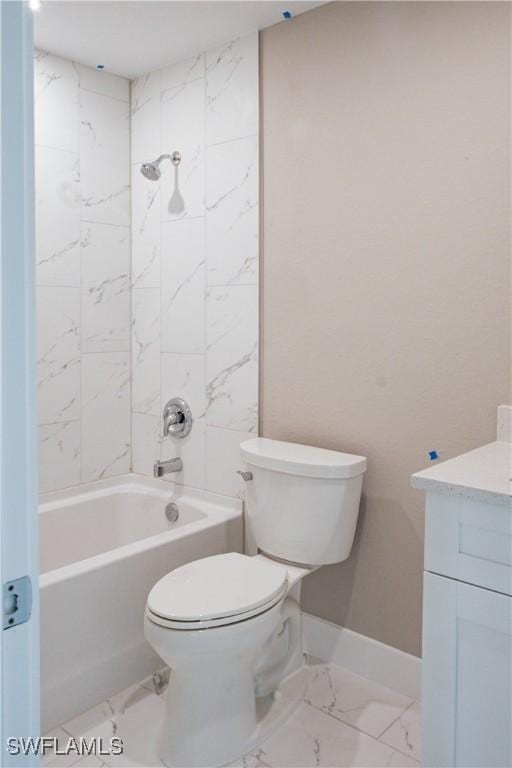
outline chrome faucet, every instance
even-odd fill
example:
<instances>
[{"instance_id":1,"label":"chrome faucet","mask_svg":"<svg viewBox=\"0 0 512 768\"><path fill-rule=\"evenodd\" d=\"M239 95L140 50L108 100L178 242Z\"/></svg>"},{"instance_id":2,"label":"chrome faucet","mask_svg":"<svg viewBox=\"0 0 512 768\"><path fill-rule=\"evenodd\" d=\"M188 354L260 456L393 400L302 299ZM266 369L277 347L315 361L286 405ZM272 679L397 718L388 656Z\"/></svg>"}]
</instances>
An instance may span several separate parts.
<instances>
[{"instance_id":1,"label":"chrome faucet","mask_svg":"<svg viewBox=\"0 0 512 768\"><path fill-rule=\"evenodd\" d=\"M183 469L183 463L181 458L177 457L164 461L159 461L155 462L153 469L155 478L158 478L170 473L179 472Z\"/></svg>"}]
</instances>

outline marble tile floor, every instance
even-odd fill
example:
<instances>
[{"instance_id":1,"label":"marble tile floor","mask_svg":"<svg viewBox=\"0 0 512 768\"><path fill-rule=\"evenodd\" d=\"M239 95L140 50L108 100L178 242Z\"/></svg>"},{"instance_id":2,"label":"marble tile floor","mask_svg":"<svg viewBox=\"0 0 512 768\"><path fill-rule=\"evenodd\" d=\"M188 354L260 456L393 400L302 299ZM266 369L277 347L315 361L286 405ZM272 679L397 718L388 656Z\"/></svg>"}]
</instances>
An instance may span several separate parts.
<instances>
[{"instance_id":1,"label":"marble tile floor","mask_svg":"<svg viewBox=\"0 0 512 768\"><path fill-rule=\"evenodd\" d=\"M230 764L229 768L385 768L414 768L420 765L420 706L418 702L339 667L310 659L308 668L309 684L305 699L294 715L259 747L244 757ZM103 737L105 744L114 735L123 739L124 753L120 756L87 757L77 759L76 755L62 756L47 754L40 764L45 767L68 768L162 768L155 747L168 679L165 672L130 688L47 734L59 737L59 743L66 743L70 736L77 738Z\"/></svg>"}]
</instances>

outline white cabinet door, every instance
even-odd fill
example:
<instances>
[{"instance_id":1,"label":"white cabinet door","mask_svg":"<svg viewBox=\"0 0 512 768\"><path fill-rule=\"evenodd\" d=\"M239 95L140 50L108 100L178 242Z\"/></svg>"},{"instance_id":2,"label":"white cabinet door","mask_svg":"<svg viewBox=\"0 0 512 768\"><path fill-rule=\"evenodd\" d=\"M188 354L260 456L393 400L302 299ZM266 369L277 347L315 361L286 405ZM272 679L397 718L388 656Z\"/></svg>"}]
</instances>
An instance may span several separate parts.
<instances>
[{"instance_id":1,"label":"white cabinet door","mask_svg":"<svg viewBox=\"0 0 512 768\"><path fill-rule=\"evenodd\" d=\"M509 768L512 764L511 735L511 687L512 597L459 582L427 572L424 577L423 676L423 765L432 768L493 768L498 767Z\"/></svg>"}]
</instances>

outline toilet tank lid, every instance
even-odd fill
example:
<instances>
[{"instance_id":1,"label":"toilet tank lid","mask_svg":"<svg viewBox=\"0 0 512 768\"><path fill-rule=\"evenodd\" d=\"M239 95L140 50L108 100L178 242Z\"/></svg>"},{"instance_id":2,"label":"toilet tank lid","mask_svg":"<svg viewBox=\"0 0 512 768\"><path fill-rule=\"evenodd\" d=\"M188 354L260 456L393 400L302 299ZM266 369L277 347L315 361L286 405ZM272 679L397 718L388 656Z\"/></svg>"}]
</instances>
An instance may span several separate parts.
<instances>
[{"instance_id":1,"label":"toilet tank lid","mask_svg":"<svg viewBox=\"0 0 512 768\"><path fill-rule=\"evenodd\" d=\"M240 447L242 459L250 465L290 474L322 478L343 479L353 477L364 473L366 469L366 457L315 447L263 438L255 438L241 443Z\"/></svg>"}]
</instances>

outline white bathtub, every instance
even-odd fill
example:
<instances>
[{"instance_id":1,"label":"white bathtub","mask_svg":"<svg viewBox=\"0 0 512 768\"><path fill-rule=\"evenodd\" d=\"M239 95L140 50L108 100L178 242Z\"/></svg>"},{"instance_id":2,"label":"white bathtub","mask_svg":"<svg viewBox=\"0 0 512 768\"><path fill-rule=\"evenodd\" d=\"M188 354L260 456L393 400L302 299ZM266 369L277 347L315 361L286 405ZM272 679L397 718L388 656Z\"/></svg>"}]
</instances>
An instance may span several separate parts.
<instances>
[{"instance_id":1,"label":"white bathtub","mask_svg":"<svg viewBox=\"0 0 512 768\"><path fill-rule=\"evenodd\" d=\"M64 492L43 495L40 507L40 558L42 727L45 732L155 671L162 664L143 637L143 617L147 594L156 581L171 570L194 559L228 551L243 551L242 505L240 501L190 489L167 482L133 475L126 475ZM174 523L168 523L163 510L169 501L176 501L180 518Z\"/></svg>"}]
</instances>

